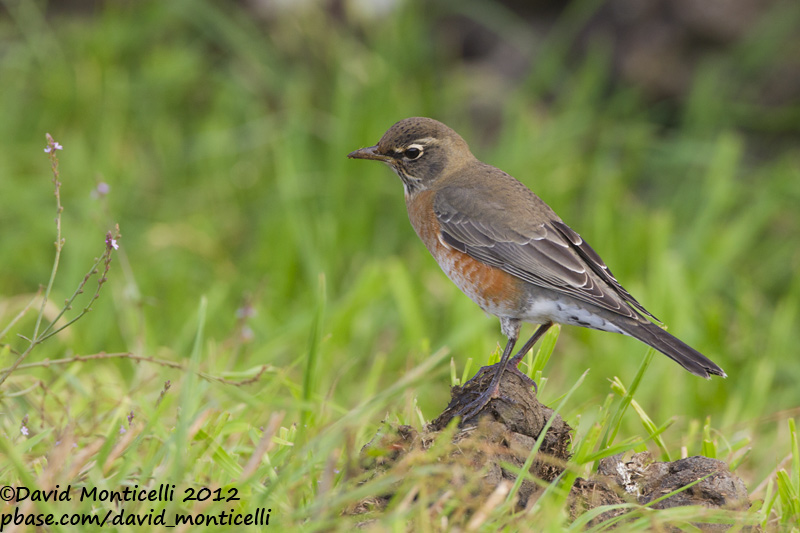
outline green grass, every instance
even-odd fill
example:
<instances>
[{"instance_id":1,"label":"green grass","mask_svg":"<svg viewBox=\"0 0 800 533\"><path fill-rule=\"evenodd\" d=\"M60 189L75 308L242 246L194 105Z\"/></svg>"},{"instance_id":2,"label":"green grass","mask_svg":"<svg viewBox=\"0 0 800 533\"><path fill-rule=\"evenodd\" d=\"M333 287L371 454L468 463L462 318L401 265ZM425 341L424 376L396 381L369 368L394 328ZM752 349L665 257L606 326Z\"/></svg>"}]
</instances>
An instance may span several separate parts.
<instances>
[{"instance_id":1,"label":"green grass","mask_svg":"<svg viewBox=\"0 0 800 533\"><path fill-rule=\"evenodd\" d=\"M99 298L79 321L35 347L0 387L0 483L38 488L67 485L118 489L126 485L237 489L239 502L168 502L125 505L126 512L271 509L271 526L348 530L356 520L340 518L341 509L398 482L398 495L379 525L390 529L427 523L427 506L438 498L435 464L358 484L358 453L387 419L417 426L441 412L449 397L448 371L462 379L468 359L473 373L504 341L497 325L447 281L409 227L397 178L381 166L346 160L348 151L374 143L395 120L416 115L433 116L460 131L478 157L511 173L531 187L601 254L620 281L674 333L722 365L729 379L699 380L657 353L645 369L648 348L631 339L567 326L529 363L542 384L542 397L576 427L574 469L531 511L565 528L564 495L571 481L613 450L648 448L661 458L704 453L734 463L756 501L749 520L773 527L800 527L800 465L794 421L800 400L797 328L799 313L800 154L795 145L800 107L763 108L749 89L788 53L784 43L800 19L795 5L780 3L741 46L703 62L688 100L674 109L645 102L632 88L609 90L610 61L602 50L567 68L568 45L592 4L581 3L562 18L521 85L502 93L486 88L431 29L432 20L455 9L502 29L522 47L525 24L492 2L425 8L414 2L375 20L349 9L338 22L319 9L280 10L265 24L239 9L205 1L109 3L91 15L43 14L40 2L8 2L0 28L0 228L0 332L46 287L53 265L56 209L44 133L59 141L63 249L41 324L50 324L105 248L106 233L120 223L121 240ZM0 339L0 369L12 366L36 327L41 298ZM633 527L690 522L691 514L638 509ZM492 136L468 112L478 91L503 124ZM499 504L479 527L487 531L531 522ZM111 503L30 504L38 512L107 512ZM95 277L55 327L78 315L94 293ZM461 518L456 500L443 504L453 523ZM90 195L100 181L111 186L103 199Z\"/></svg>"}]
</instances>

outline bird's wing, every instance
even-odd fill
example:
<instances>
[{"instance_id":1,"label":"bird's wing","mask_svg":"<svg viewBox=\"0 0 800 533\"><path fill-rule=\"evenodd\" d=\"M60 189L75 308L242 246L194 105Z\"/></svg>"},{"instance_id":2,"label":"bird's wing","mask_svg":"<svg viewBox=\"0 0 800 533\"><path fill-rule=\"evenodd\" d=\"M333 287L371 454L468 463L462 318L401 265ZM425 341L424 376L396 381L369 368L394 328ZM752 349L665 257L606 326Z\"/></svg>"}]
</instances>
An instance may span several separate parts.
<instances>
[{"instance_id":1,"label":"bird's wing","mask_svg":"<svg viewBox=\"0 0 800 533\"><path fill-rule=\"evenodd\" d=\"M530 216L521 221L512 219L507 211L502 208L503 202L492 200L490 191L482 190L480 194L457 187L446 187L437 191L434 201L434 210L439 222L442 240L450 246L482 262L498 268L534 285L561 293L630 318L641 319L634 309L657 320L620 285L597 253L575 232L565 224L537 197L526 188L513 187L519 195L514 196L515 212L529 208ZM476 197L480 198L483 209L474 209Z\"/></svg>"}]
</instances>

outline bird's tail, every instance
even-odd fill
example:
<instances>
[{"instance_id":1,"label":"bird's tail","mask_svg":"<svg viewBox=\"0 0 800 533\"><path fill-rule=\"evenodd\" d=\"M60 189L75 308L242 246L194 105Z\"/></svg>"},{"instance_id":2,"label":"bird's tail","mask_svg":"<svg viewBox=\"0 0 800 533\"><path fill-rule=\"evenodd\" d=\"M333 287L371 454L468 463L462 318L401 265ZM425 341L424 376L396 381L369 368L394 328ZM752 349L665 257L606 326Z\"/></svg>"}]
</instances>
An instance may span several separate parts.
<instances>
[{"instance_id":1,"label":"bird's tail","mask_svg":"<svg viewBox=\"0 0 800 533\"><path fill-rule=\"evenodd\" d=\"M639 322L634 325L628 325L621 327L627 334L643 342L668 356L693 374L710 380L710 374L727 377L726 373L717 365L705 356L658 326L652 323Z\"/></svg>"}]
</instances>

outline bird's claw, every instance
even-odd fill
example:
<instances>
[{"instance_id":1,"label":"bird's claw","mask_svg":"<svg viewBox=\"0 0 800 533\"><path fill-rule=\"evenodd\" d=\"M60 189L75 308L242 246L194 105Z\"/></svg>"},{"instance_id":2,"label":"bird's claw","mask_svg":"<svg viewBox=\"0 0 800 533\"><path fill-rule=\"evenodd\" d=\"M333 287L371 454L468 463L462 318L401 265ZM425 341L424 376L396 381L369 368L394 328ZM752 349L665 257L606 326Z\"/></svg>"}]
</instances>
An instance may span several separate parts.
<instances>
[{"instance_id":1,"label":"bird's claw","mask_svg":"<svg viewBox=\"0 0 800 533\"><path fill-rule=\"evenodd\" d=\"M538 394L538 386L535 381L517 367L514 365L508 365L505 370L514 374L520 377L528 386L533 386L535 394ZM463 385L462 388L467 386L467 384L477 381L480 377L490 370L494 369L495 365L490 365L481 367L478 372Z\"/></svg>"},{"instance_id":2,"label":"bird's claw","mask_svg":"<svg viewBox=\"0 0 800 533\"><path fill-rule=\"evenodd\" d=\"M493 399L499 397L499 387L495 387L492 389L488 389L479 394L477 398L459 409L453 416L462 416L462 423L474 417Z\"/></svg>"},{"instance_id":3,"label":"bird's claw","mask_svg":"<svg viewBox=\"0 0 800 533\"><path fill-rule=\"evenodd\" d=\"M536 382L530 377L515 366L509 365L506 370L520 377L528 386L532 386L534 388L534 392L538 395L538 386Z\"/></svg>"}]
</instances>

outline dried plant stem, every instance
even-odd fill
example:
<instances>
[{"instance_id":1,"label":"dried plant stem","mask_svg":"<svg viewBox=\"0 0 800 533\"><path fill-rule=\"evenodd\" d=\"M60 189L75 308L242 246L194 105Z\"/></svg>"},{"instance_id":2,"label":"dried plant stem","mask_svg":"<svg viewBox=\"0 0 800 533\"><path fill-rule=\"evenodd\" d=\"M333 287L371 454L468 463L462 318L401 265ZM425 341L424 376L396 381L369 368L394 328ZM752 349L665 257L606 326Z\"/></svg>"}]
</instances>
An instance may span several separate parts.
<instances>
[{"instance_id":1,"label":"dried plant stem","mask_svg":"<svg viewBox=\"0 0 800 533\"><path fill-rule=\"evenodd\" d=\"M63 248L64 242L62 235L61 217L63 210L60 195L60 176L58 168L58 159L56 153L56 144L52 137L48 132L47 137L50 161L53 175L54 191L57 205L57 209L55 221L57 237L55 242L56 252L50 277L48 282L34 329L32 338L36 340L44 314L45 308L51 292L59 265L61 252ZM0 382L1 385L6 376L4 376Z\"/></svg>"},{"instance_id":2,"label":"dried plant stem","mask_svg":"<svg viewBox=\"0 0 800 533\"><path fill-rule=\"evenodd\" d=\"M29 345L18 357L12 366L4 370L0 380L0 387L16 368L26 367L20 364L36 346L68 327L90 311L92 303L98 299L102 286L107 280L106 276L109 271L113 247L107 246L104 252L87 273L70 298L66 302L56 317L39 333L36 331L40 328L44 307L40 311L34 335L29 338L19 334L20 337L28 341ZM89 302L78 315L56 329L53 329L58 320L71 308L73 302L83 291L84 286L92 276L98 273L97 267L102 263L106 264L103 273L98 282L98 286ZM46 303L46 294L44 301Z\"/></svg>"},{"instance_id":3,"label":"dried plant stem","mask_svg":"<svg viewBox=\"0 0 800 533\"><path fill-rule=\"evenodd\" d=\"M107 273L110 267L110 251L107 250L94 264L84 277L78 287L55 318L49 324L36 339L37 342L41 342L63 330L79 319L84 315L91 310L91 306L94 301L98 299L102 285L105 281ZM63 325L54 330L52 329L60 318L71 308L72 304L77 297L84 292L83 289L85 285L94 274L98 273L97 268L103 261L106 265L102 276L98 283L97 289L88 304L83 308L79 314Z\"/></svg>"},{"instance_id":4,"label":"dried plant stem","mask_svg":"<svg viewBox=\"0 0 800 533\"><path fill-rule=\"evenodd\" d=\"M58 269L61 255L65 240L62 236L61 216L63 211L60 195L60 189L61 185L56 152L62 148L48 133L47 140L48 144L45 150L49 155L53 176L54 192L57 206L56 221L56 252L49 281L44 291L41 304L32 335L29 337L18 335L28 342L28 346L17 358L11 366L0 371L0 387L16 369L28 367L22 363L35 347L66 328L78 320L91 310L91 305L98 299L101 289L106 282L111 263L113 251L118 247L117 242L120 236L118 225L113 233L109 231L106 236L106 245L103 254L97 259L71 296L65 302L59 313L42 329L43 320L46 306L50 296ZM86 283L96 274L101 263L105 266L98 280L97 288L89 301L79 314L61 326L56 328L57 322L71 309L73 303L79 295L83 294ZM10 327L27 311L30 304L22 312L8 327L3 330L2 335L6 334Z\"/></svg>"},{"instance_id":5,"label":"dried plant stem","mask_svg":"<svg viewBox=\"0 0 800 533\"><path fill-rule=\"evenodd\" d=\"M150 356L139 356L129 352L119 352L111 353L102 352L94 354L81 355L65 358L22 364L20 356L15 364L8 368L0 369L1 374L7 375L17 369L45 368L54 365L61 365L103 359L122 358L151 363L185 371L192 371L189 367L176 362ZM270 365L262 365L254 376L241 380L231 380L210 374L206 372L197 372L198 376L207 380L229 385L242 386L258 381L264 373L276 370Z\"/></svg>"}]
</instances>

